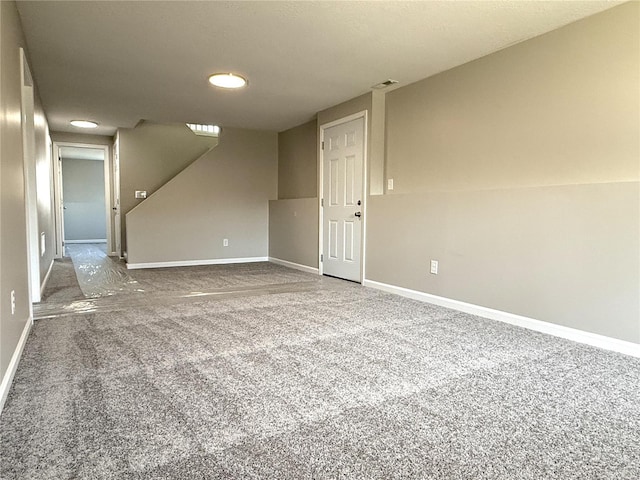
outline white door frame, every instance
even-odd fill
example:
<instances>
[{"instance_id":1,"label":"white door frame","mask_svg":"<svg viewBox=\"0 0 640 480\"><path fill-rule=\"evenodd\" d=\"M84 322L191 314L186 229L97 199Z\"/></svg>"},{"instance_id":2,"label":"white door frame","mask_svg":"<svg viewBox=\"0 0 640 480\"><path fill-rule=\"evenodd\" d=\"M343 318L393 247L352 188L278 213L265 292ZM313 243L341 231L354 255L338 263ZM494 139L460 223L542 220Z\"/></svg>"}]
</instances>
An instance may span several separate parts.
<instances>
[{"instance_id":1,"label":"white door frame","mask_svg":"<svg viewBox=\"0 0 640 480\"><path fill-rule=\"evenodd\" d=\"M62 191L62 178L61 163L59 149L55 142L53 142L52 147L53 176L54 218L55 246L55 251L54 258L62 258L64 255L64 222L62 210L63 206Z\"/></svg>"},{"instance_id":2,"label":"white door frame","mask_svg":"<svg viewBox=\"0 0 640 480\"><path fill-rule=\"evenodd\" d=\"M56 258L61 258L64 254L63 242L64 242L63 234L62 191L62 171L60 167L60 149L64 147L75 147L96 149L104 151L104 172L105 194L105 210L106 222L107 248L109 252L115 251L112 235L112 199L111 176L112 159L111 158L109 145L68 142L61 142L53 141L54 168L55 180L54 185L55 189L54 194L55 201L56 243Z\"/></svg>"},{"instance_id":3,"label":"white door frame","mask_svg":"<svg viewBox=\"0 0 640 480\"><path fill-rule=\"evenodd\" d=\"M112 155L112 181L111 183L113 188L112 195L112 207L111 212L113 220L113 230L114 238L113 238L111 254L120 258L122 258L121 238L121 213L120 190L120 177L119 146L120 142L119 137L119 132L116 132Z\"/></svg>"},{"instance_id":4,"label":"white door frame","mask_svg":"<svg viewBox=\"0 0 640 480\"><path fill-rule=\"evenodd\" d=\"M318 256L318 273L323 276L323 264L322 257L324 248L323 241L324 226L323 209L324 181L324 151L322 147L324 141L326 129L361 118L364 118L363 151L363 176L362 181L363 189L361 226L362 230L361 235L361 264L360 268L361 278L361 285L365 279L366 251L366 236L368 185L367 179L368 167L368 111L364 110L354 114L320 125L320 140L318 144L318 190L319 232L318 243L319 247Z\"/></svg>"},{"instance_id":5,"label":"white door frame","mask_svg":"<svg viewBox=\"0 0 640 480\"><path fill-rule=\"evenodd\" d=\"M35 101L33 87L33 80L24 50L20 47L21 85L21 122L24 178L27 254L30 319L32 315L32 303L40 302L41 298L40 271L40 248L37 201L36 155L35 146L35 126L34 122L35 112Z\"/></svg>"}]
</instances>

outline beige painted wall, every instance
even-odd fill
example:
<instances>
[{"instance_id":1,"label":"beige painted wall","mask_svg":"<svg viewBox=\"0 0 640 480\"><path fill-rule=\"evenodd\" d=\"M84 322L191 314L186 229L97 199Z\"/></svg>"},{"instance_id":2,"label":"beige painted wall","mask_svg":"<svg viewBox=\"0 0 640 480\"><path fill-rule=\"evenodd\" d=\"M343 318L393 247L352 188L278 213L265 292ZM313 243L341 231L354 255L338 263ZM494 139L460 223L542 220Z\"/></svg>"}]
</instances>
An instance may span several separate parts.
<instances>
[{"instance_id":1,"label":"beige painted wall","mask_svg":"<svg viewBox=\"0 0 640 480\"><path fill-rule=\"evenodd\" d=\"M317 120L313 120L278 134L278 199L307 198L317 197Z\"/></svg>"},{"instance_id":2,"label":"beige painted wall","mask_svg":"<svg viewBox=\"0 0 640 480\"><path fill-rule=\"evenodd\" d=\"M370 148L368 152L368 178L369 186L368 191L369 195L381 195L385 193L384 177L385 173L385 147L386 139L385 134L386 112L386 95L384 91L378 90L373 90L372 95L371 115L369 119L370 123Z\"/></svg>"},{"instance_id":3,"label":"beige painted wall","mask_svg":"<svg viewBox=\"0 0 640 480\"><path fill-rule=\"evenodd\" d=\"M111 147L113 146L114 138L109 136L77 133L65 132L51 132L51 137L53 142L75 143L79 143L99 145L105 145Z\"/></svg>"},{"instance_id":4,"label":"beige painted wall","mask_svg":"<svg viewBox=\"0 0 640 480\"><path fill-rule=\"evenodd\" d=\"M217 147L194 162L138 206L127 214L128 263L140 263L209 260L268 256L268 225L269 201L277 198L277 133L269 132L224 128ZM223 247L223 238L229 239L229 247Z\"/></svg>"},{"instance_id":5,"label":"beige painted wall","mask_svg":"<svg viewBox=\"0 0 640 480\"><path fill-rule=\"evenodd\" d=\"M446 72L389 93L387 97L387 176L394 179L394 194L425 191L503 188L637 180L639 175L638 160L640 84L638 22L640 4L633 1Z\"/></svg>"},{"instance_id":6,"label":"beige painted wall","mask_svg":"<svg viewBox=\"0 0 640 480\"><path fill-rule=\"evenodd\" d=\"M318 268L318 200L315 198L288 199L269 202L269 256L301 265Z\"/></svg>"},{"instance_id":7,"label":"beige painted wall","mask_svg":"<svg viewBox=\"0 0 640 480\"><path fill-rule=\"evenodd\" d=\"M21 98L19 46L24 45L24 41L14 2L0 2L1 15L0 60L0 85L1 95L0 130L1 202L0 229L1 235L0 252L0 373L3 378L29 315L27 255L23 165L22 159L21 108ZM14 289L16 293L16 314L11 316L10 293Z\"/></svg>"},{"instance_id":8,"label":"beige painted wall","mask_svg":"<svg viewBox=\"0 0 640 480\"><path fill-rule=\"evenodd\" d=\"M387 94L387 178L395 178L393 195L369 199L368 224L367 278L601 334L640 343L639 179L640 175L640 64L639 3L625 4L425 80ZM436 277L428 273L429 259L440 260L440 272Z\"/></svg>"},{"instance_id":9,"label":"beige painted wall","mask_svg":"<svg viewBox=\"0 0 640 480\"><path fill-rule=\"evenodd\" d=\"M0 208L0 378L4 378L10 362L29 317L29 295L26 232L24 175L21 116L21 84L19 47L26 47L15 2L0 2L0 193L1 197ZM45 233L47 239L52 239L51 199L47 197L47 186L50 179L50 164L46 146L47 125L36 89L34 96L34 128L37 183L38 230ZM48 240L45 255L40 257L41 281L52 259L54 245ZM13 316L11 312L10 294L13 289L16 294L16 311Z\"/></svg>"},{"instance_id":10,"label":"beige painted wall","mask_svg":"<svg viewBox=\"0 0 640 480\"><path fill-rule=\"evenodd\" d=\"M372 107L372 92L367 93L319 112L317 121L318 125L318 138L320 138L320 127L325 124L341 119L348 116L365 110L370 112Z\"/></svg>"},{"instance_id":11,"label":"beige painted wall","mask_svg":"<svg viewBox=\"0 0 640 480\"><path fill-rule=\"evenodd\" d=\"M392 195L371 198L368 229L367 278L382 282L633 342L640 342L639 277L640 214L638 200L640 192L638 181L513 189ZM429 275L429 259L439 260L439 275Z\"/></svg>"},{"instance_id":12,"label":"beige painted wall","mask_svg":"<svg viewBox=\"0 0 640 480\"><path fill-rule=\"evenodd\" d=\"M318 243L317 154L318 150L317 137L317 119L282 132L278 134L278 200L269 202L269 256L282 260L317 268L318 264Z\"/></svg>"},{"instance_id":13,"label":"beige painted wall","mask_svg":"<svg viewBox=\"0 0 640 480\"><path fill-rule=\"evenodd\" d=\"M39 236L44 233L45 243L45 251L40 256L40 284L42 285L55 257L55 221L53 187L53 162L48 138L49 133L47 121L37 89L35 89L34 122L36 170L38 224Z\"/></svg>"},{"instance_id":14,"label":"beige painted wall","mask_svg":"<svg viewBox=\"0 0 640 480\"><path fill-rule=\"evenodd\" d=\"M121 213L122 229L122 250L127 252L125 215L143 201L134 197L135 190L146 190L149 196L153 193L187 166L217 144L217 138L213 137L196 136L184 125L164 125L147 122L142 122L133 129L119 129Z\"/></svg>"}]
</instances>

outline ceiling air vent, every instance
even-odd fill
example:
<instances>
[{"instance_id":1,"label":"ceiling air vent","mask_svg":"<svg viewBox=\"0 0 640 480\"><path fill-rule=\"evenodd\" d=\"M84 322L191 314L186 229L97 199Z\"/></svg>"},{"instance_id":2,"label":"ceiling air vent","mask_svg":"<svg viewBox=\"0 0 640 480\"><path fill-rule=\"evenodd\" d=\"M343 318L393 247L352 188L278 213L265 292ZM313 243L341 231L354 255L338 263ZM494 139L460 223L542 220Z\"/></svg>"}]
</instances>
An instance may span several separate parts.
<instances>
[{"instance_id":1,"label":"ceiling air vent","mask_svg":"<svg viewBox=\"0 0 640 480\"><path fill-rule=\"evenodd\" d=\"M382 82L371 87L373 89L383 89L395 84L399 83L398 82L397 80L389 79L387 80Z\"/></svg>"},{"instance_id":2,"label":"ceiling air vent","mask_svg":"<svg viewBox=\"0 0 640 480\"><path fill-rule=\"evenodd\" d=\"M187 123L186 125L197 135L206 136L218 137L221 130L220 126L214 125L208 125Z\"/></svg>"}]
</instances>

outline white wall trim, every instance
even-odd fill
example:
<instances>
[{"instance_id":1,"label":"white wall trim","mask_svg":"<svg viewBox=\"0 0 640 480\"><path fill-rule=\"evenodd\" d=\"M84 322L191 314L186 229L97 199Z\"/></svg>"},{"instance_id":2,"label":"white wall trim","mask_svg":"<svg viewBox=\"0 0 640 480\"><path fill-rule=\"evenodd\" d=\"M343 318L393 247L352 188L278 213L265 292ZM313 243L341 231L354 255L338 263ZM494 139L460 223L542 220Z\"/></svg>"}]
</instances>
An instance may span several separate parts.
<instances>
[{"instance_id":1,"label":"white wall trim","mask_svg":"<svg viewBox=\"0 0 640 480\"><path fill-rule=\"evenodd\" d=\"M52 259L44 278L40 286L41 298L42 296L45 288L50 276L54 264L54 260Z\"/></svg>"},{"instance_id":2,"label":"white wall trim","mask_svg":"<svg viewBox=\"0 0 640 480\"><path fill-rule=\"evenodd\" d=\"M246 257L244 258L232 258L212 259L192 260L176 261L160 262L138 263L127 263L127 269L133 269L158 268L172 267L193 266L228 264L244 263L261 262L265 262L269 261L269 257Z\"/></svg>"},{"instance_id":3,"label":"white wall trim","mask_svg":"<svg viewBox=\"0 0 640 480\"><path fill-rule=\"evenodd\" d=\"M7 369L0 385L0 415L4 407L16 371L25 345L31 329L33 322L30 316L26 323L20 338L12 356Z\"/></svg>"},{"instance_id":4,"label":"white wall trim","mask_svg":"<svg viewBox=\"0 0 640 480\"><path fill-rule=\"evenodd\" d=\"M312 267L292 262L280 259L273 257L269 257L269 262L270 262L291 268L314 274L319 275L319 269L315 267Z\"/></svg>"},{"instance_id":5,"label":"white wall trim","mask_svg":"<svg viewBox=\"0 0 640 480\"><path fill-rule=\"evenodd\" d=\"M86 239L82 240L64 240L65 245L66 244L105 244L107 243L107 239Z\"/></svg>"},{"instance_id":6,"label":"white wall trim","mask_svg":"<svg viewBox=\"0 0 640 480\"><path fill-rule=\"evenodd\" d=\"M640 358L640 344L634 343L572 328L497 310L460 301L366 279L362 285L417 300L449 308L463 312L498 321L581 343Z\"/></svg>"}]
</instances>

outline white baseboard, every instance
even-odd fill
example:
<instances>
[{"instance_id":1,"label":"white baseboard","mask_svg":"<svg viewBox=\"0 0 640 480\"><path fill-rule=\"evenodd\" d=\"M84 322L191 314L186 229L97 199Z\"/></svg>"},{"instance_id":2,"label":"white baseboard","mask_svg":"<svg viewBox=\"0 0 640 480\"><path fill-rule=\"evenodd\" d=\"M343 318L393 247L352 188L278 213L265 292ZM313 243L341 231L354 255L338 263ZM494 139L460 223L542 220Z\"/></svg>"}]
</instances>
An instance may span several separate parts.
<instances>
[{"instance_id":1,"label":"white baseboard","mask_svg":"<svg viewBox=\"0 0 640 480\"><path fill-rule=\"evenodd\" d=\"M631 356L640 358L640 344L617 339L560 325L534 319L493 309L409 289L370 280L364 280L363 285L369 287L396 294L409 298L449 308L463 312L498 321L540 332Z\"/></svg>"},{"instance_id":2,"label":"white baseboard","mask_svg":"<svg viewBox=\"0 0 640 480\"><path fill-rule=\"evenodd\" d=\"M309 273L315 274L319 274L319 269L317 268L304 265L284 260L273 257L269 257L268 260L273 263L299 270Z\"/></svg>"},{"instance_id":3,"label":"white baseboard","mask_svg":"<svg viewBox=\"0 0 640 480\"><path fill-rule=\"evenodd\" d=\"M49 266L46 274L41 284L40 290L41 296L42 297L44 291L47 283L51 274L54 263L53 259Z\"/></svg>"},{"instance_id":4,"label":"white baseboard","mask_svg":"<svg viewBox=\"0 0 640 480\"><path fill-rule=\"evenodd\" d=\"M11 387L14 376L30 331L33 324L32 318L29 318L26 323L20 338L12 356L7 369L0 384L0 415L2 411Z\"/></svg>"},{"instance_id":5,"label":"white baseboard","mask_svg":"<svg viewBox=\"0 0 640 480\"><path fill-rule=\"evenodd\" d=\"M84 240L64 240L65 244L106 244L108 240L104 239L88 239Z\"/></svg>"},{"instance_id":6,"label":"white baseboard","mask_svg":"<svg viewBox=\"0 0 640 480\"><path fill-rule=\"evenodd\" d=\"M243 263L262 262L268 261L268 257L248 257L244 258L230 258L214 259L192 260L178 261L160 262L138 263L127 263L127 269L133 269L158 268L172 267L195 266L229 264Z\"/></svg>"}]
</instances>

